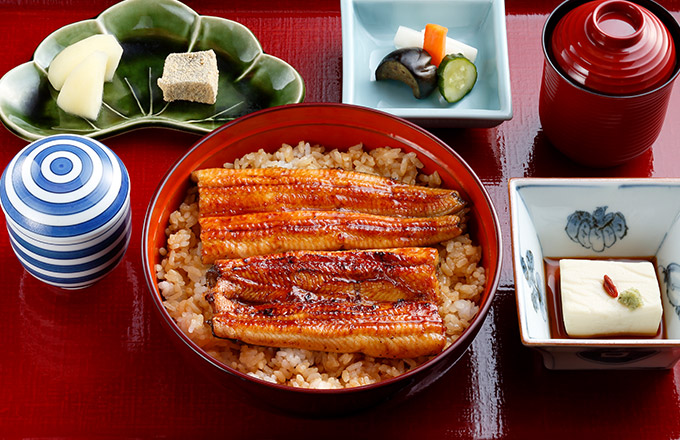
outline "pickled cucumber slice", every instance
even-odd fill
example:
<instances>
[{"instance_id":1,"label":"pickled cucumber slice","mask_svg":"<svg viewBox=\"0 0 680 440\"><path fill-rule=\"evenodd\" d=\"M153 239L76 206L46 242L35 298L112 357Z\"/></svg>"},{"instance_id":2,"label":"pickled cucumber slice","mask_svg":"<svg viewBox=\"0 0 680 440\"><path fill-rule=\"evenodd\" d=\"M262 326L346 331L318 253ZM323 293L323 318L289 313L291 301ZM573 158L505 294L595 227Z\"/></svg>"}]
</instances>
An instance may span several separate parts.
<instances>
[{"instance_id":1,"label":"pickled cucumber slice","mask_svg":"<svg viewBox=\"0 0 680 440\"><path fill-rule=\"evenodd\" d=\"M467 95L473 88L476 82L477 76L477 70L474 64L462 55L458 54L448 54L442 61L438 69L438 82L439 90L441 94L447 102L452 103L457 102Z\"/></svg>"}]
</instances>

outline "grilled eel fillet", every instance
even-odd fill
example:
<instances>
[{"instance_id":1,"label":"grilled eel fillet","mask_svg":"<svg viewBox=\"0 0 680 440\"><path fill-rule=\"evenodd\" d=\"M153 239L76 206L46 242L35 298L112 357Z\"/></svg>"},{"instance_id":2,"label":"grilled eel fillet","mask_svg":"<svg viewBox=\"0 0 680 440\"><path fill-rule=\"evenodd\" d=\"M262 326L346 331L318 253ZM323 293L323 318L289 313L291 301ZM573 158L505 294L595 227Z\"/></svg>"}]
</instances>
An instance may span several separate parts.
<instances>
[{"instance_id":1,"label":"grilled eel fillet","mask_svg":"<svg viewBox=\"0 0 680 440\"><path fill-rule=\"evenodd\" d=\"M362 352L370 356L388 358L408 358L439 353L445 346L444 324L434 303L419 301L375 302L368 303L332 300L295 301L260 304L245 304L222 297L215 296L214 303L215 313L211 321L214 334L219 337L240 340L246 343L274 347L288 347L331 352Z\"/></svg>"},{"instance_id":2,"label":"grilled eel fillet","mask_svg":"<svg viewBox=\"0 0 680 440\"><path fill-rule=\"evenodd\" d=\"M213 309L212 327L216 336L258 345L338 352L362 352L374 357L407 358L439 353L445 345L445 328L436 306L440 301L436 269L438 261L437 250L430 248L404 248L398 249L327 252L310 251L251 257L246 259L217 261L213 269L216 278L206 296Z\"/></svg>"},{"instance_id":3,"label":"grilled eel fillet","mask_svg":"<svg viewBox=\"0 0 680 440\"><path fill-rule=\"evenodd\" d=\"M358 172L335 169L295 169L275 168L253 169L220 169L196 170L192 175L199 188L199 209L202 216L236 215L255 212L310 210L320 211L335 210L346 210L381 215L424 217L454 213L465 207L465 202L455 190L425 187L400 183L390 179Z\"/></svg>"},{"instance_id":4,"label":"grilled eel fillet","mask_svg":"<svg viewBox=\"0 0 680 440\"><path fill-rule=\"evenodd\" d=\"M405 248L378 250L357 250L332 252L318 251L300 251L251 257L244 259L217 260L209 272L212 286L211 295L255 303L324 299L331 299L383 301L416 300L440 303L437 269L439 258L437 250L433 248L410 247Z\"/></svg>"},{"instance_id":5,"label":"grilled eel fillet","mask_svg":"<svg viewBox=\"0 0 680 440\"><path fill-rule=\"evenodd\" d=\"M431 245L456 237L462 233L460 217L453 215L419 218L409 218L380 216L362 213L338 211L286 211L278 212L246 214L228 217L204 217L199 219L201 229L202 257L204 263L209 264L220 258L238 258L296 250L331 250L387 248Z\"/></svg>"}]
</instances>

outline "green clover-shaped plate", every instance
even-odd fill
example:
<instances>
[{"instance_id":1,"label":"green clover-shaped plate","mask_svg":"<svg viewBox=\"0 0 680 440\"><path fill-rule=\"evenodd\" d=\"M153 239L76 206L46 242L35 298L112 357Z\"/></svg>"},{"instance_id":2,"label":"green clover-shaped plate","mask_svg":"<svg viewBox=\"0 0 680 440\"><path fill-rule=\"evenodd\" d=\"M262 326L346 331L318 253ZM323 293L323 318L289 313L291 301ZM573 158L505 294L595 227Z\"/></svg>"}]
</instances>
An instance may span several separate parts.
<instances>
[{"instance_id":1,"label":"green clover-shaped plate","mask_svg":"<svg viewBox=\"0 0 680 440\"><path fill-rule=\"evenodd\" d=\"M49 35L37 48L32 60L9 71L0 80L0 118L7 128L20 137L29 140L62 133L73 133L96 137L103 137L146 126L166 127L204 134L236 118L260 109L304 101L305 85L298 72L284 61L264 53L259 42L249 29L239 23L219 17L201 16L182 3L174 0L126 0L107 9L96 18L67 25ZM102 109L97 120L92 121L66 113L56 106L57 91L52 88L47 78L47 70L52 59L68 45L92 35L108 32L116 37L124 49L123 55L113 81L105 84ZM220 74L217 101L214 105L180 101L165 103L156 80L161 76L165 58L170 53L213 49L217 55Z\"/></svg>"}]
</instances>

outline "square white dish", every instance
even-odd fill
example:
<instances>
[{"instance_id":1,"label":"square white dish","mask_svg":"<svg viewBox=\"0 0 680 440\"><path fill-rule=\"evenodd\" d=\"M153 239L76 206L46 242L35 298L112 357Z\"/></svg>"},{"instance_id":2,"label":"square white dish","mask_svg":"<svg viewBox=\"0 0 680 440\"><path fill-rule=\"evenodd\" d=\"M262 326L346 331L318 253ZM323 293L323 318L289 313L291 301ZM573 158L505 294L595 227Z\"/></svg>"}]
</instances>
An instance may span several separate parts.
<instances>
[{"instance_id":1,"label":"square white dish","mask_svg":"<svg viewBox=\"0 0 680 440\"><path fill-rule=\"evenodd\" d=\"M517 309L522 344L540 352L545 366L550 369L671 369L680 358L680 179L588 179L514 178L509 180L509 193L514 272ZM544 258L575 258L610 259L635 258L655 258L663 309L662 326L664 338L568 338L555 333L556 302L548 300Z\"/></svg>"},{"instance_id":2,"label":"square white dish","mask_svg":"<svg viewBox=\"0 0 680 440\"><path fill-rule=\"evenodd\" d=\"M343 81L342 102L374 108L409 120L424 126L469 127L492 127L512 118L512 109L504 0L341 0L343 59ZM427 23L436 23L448 28L448 36L479 49L475 63L478 73L477 81L472 91L459 102L451 104L446 102L437 91L425 99L416 99L407 85L394 81L375 81L375 71L382 58L395 49L393 42L394 35L400 25L422 31Z\"/></svg>"}]
</instances>

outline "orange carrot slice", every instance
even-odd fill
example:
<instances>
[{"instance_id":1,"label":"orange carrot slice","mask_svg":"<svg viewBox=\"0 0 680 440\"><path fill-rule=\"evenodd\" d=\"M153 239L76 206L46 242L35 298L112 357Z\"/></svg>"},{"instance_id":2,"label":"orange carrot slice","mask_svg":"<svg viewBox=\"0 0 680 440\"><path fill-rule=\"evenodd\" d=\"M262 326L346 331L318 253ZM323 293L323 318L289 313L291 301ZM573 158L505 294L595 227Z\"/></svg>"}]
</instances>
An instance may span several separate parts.
<instances>
[{"instance_id":1,"label":"orange carrot slice","mask_svg":"<svg viewBox=\"0 0 680 440\"><path fill-rule=\"evenodd\" d=\"M430 23L425 26L423 49L429 53L432 58L432 63L437 67L446 55L446 37L448 30L447 28L436 24L430 24Z\"/></svg>"}]
</instances>

